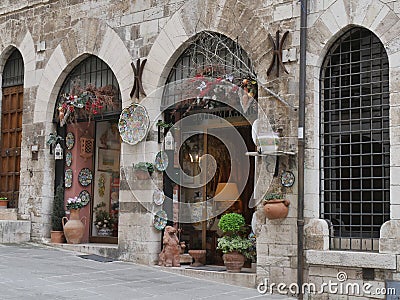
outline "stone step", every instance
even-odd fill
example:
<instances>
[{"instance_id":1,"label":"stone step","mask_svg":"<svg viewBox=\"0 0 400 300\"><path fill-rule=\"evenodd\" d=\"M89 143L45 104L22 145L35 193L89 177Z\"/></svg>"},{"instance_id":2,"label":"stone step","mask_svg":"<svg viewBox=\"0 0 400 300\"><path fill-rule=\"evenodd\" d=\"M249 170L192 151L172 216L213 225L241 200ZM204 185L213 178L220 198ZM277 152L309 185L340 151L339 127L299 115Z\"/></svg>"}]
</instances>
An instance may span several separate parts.
<instances>
[{"instance_id":1,"label":"stone step","mask_svg":"<svg viewBox=\"0 0 400 300\"><path fill-rule=\"evenodd\" d=\"M176 273L187 276L196 278L209 280L222 283L227 284L252 288L256 288L256 273L253 273L251 269L245 268L242 269L242 272L238 273L230 273L225 271L225 267L221 266L207 266L197 269L190 266L172 267L161 267L157 266L155 267L160 268L164 271L169 272ZM210 270L205 270L209 267Z\"/></svg>"},{"instance_id":2,"label":"stone step","mask_svg":"<svg viewBox=\"0 0 400 300\"><path fill-rule=\"evenodd\" d=\"M15 208L7 208L3 209L0 209L0 220L17 220L17 209Z\"/></svg>"},{"instance_id":3,"label":"stone step","mask_svg":"<svg viewBox=\"0 0 400 300\"><path fill-rule=\"evenodd\" d=\"M0 243L19 243L26 242L30 241L31 225L31 221L13 220L0 220Z\"/></svg>"}]
</instances>

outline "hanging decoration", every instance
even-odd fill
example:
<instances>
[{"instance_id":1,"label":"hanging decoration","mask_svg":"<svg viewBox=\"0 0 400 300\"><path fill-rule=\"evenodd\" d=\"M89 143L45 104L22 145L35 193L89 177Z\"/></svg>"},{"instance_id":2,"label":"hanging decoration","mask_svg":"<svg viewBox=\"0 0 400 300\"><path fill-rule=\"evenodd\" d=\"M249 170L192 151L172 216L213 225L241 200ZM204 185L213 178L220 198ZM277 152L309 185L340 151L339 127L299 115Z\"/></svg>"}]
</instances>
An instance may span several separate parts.
<instances>
[{"instance_id":1,"label":"hanging decoration","mask_svg":"<svg viewBox=\"0 0 400 300\"><path fill-rule=\"evenodd\" d=\"M68 150L71 150L73 147L75 142L75 138L73 133L72 132L68 132L66 136L66 146Z\"/></svg>"},{"instance_id":2,"label":"hanging decoration","mask_svg":"<svg viewBox=\"0 0 400 300\"><path fill-rule=\"evenodd\" d=\"M107 110L112 110L117 105L114 100L117 94L117 90L114 86L110 85L98 88L91 84L89 84L85 87L81 87L78 85L74 86L69 94L62 94L58 102L58 115L61 128L64 124L76 122L79 119L91 120L95 116Z\"/></svg>"},{"instance_id":3,"label":"hanging decoration","mask_svg":"<svg viewBox=\"0 0 400 300\"><path fill-rule=\"evenodd\" d=\"M84 158L85 160L85 161L93 156L94 146L94 139L89 135L88 131L85 131L85 133L80 139L81 148L80 149L80 156Z\"/></svg>"},{"instance_id":4,"label":"hanging decoration","mask_svg":"<svg viewBox=\"0 0 400 300\"><path fill-rule=\"evenodd\" d=\"M123 141L131 145L135 145L144 139L148 131L150 122L149 117L147 111L144 106L137 104L133 104L128 107L124 109L121 113L118 125L119 132L121 137Z\"/></svg>"},{"instance_id":5,"label":"hanging decoration","mask_svg":"<svg viewBox=\"0 0 400 300\"><path fill-rule=\"evenodd\" d=\"M168 166L168 156L166 152L165 151L161 151L159 152L158 152L155 158L154 166L158 171L162 172L166 170Z\"/></svg>"},{"instance_id":6,"label":"hanging decoration","mask_svg":"<svg viewBox=\"0 0 400 300\"><path fill-rule=\"evenodd\" d=\"M167 213L163 210L161 210L157 212L154 217L154 227L158 230L163 230L165 227L167 223Z\"/></svg>"},{"instance_id":7,"label":"hanging decoration","mask_svg":"<svg viewBox=\"0 0 400 300\"><path fill-rule=\"evenodd\" d=\"M295 181L295 175L290 171L284 171L281 175L281 182L282 186L287 187L292 187Z\"/></svg>"},{"instance_id":8,"label":"hanging decoration","mask_svg":"<svg viewBox=\"0 0 400 300\"><path fill-rule=\"evenodd\" d=\"M72 185L73 176L73 172L72 169L66 169L65 171L64 180L65 184L65 188L70 188Z\"/></svg>"},{"instance_id":9,"label":"hanging decoration","mask_svg":"<svg viewBox=\"0 0 400 300\"><path fill-rule=\"evenodd\" d=\"M72 164L72 154L71 152L67 152L66 155L65 163L67 167L70 167Z\"/></svg>"},{"instance_id":10,"label":"hanging decoration","mask_svg":"<svg viewBox=\"0 0 400 300\"><path fill-rule=\"evenodd\" d=\"M60 144L61 143L57 143L56 147L55 148L55 159L58 160L62 160L63 158L63 150Z\"/></svg>"},{"instance_id":11,"label":"hanging decoration","mask_svg":"<svg viewBox=\"0 0 400 300\"><path fill-rule=\"evenodd\" d=\"M270 65L267 71L267 75L269 76L276 62L276 76L279 77L279 72L281 66L283 70L283 71L288 74L289 73L285 67L282 60L282 53L283 49L282 48L285 41L289 32L290 31L286 31L283 35L281 40L280 38L280 34L279 30L277 31L276 32L276 41L274 41L271 35L272 34L268 34L268 37L271 42L273 46L273 57Z\"/></svg>"},{"instance_id":12,"label":"hanging decoration","mask_svg":"<svg viewBox=\"0 0 400 300\"><path fill-rule=\"evenodd\" d=\"M142 81L142 76L144 67L148 59L144 59L141 63L140 59L136 59L136 68L134 62L130 63L133 69L134 75L134 85L130 93L130 97L132 98L133 96L137 99L139 99L139 94L146 96L146 94L143 88Z\"/></svg>"},{"instance_id":13,"label":"hanging decoration","mask_svg":"<svg viewBox=\"0 0 400 300\"><path fill-rule=\"evenodd\" d=\"M85 187L91 184L92 180L92 173L90 169L88 168L82 168L78 175L78 180L81 185Z\"/></svg>"},{"instance_id":14,"label":"hanging decoration","mask_svg":"<svg viewBox=\"0 0 400 300\"><path fill-rule=\"evenodd\" d=\"M106 175L102 174L99 176L98 187L98 192L100 197L103 197L105 193L105 176Z\"/></svg>"}]
</instances>

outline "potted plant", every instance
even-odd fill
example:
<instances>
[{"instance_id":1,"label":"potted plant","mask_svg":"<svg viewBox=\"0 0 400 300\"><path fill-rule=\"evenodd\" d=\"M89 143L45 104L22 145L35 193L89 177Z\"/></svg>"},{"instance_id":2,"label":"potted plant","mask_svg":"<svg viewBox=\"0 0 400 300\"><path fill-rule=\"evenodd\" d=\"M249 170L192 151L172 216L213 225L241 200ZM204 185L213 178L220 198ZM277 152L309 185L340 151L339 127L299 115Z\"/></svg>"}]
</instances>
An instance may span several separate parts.
<instances>
[{"instance_id":1,"label":"potted plant","mask_svg":"<svg viewBox=\"0 0 400 300\"><path fill-rule=\"evenodd\" d=\"M264 204L264 213L268 219L278 219L285 218L288 214L288 206L290 205L290 201L285 199L284 198L282 194L278 193L268 193L270 194L266 194L263 200Z\"/></svg>"},{"instance_id":2,"label":"potted plant","mask_svg":"<svg viewBox=\"0 0 400 300\"><path fill-rule=\"evenodd\" d=\"M97 232L99 236L112 236L113 230L113 226L115 223L115 219L106 209L106 205L104 202L100 202L102 203L97 204L94 209L95 213L95 219L94 224L96 227L98 231Z\"/></svg>"},{"instance_id":3,"label":"potted plant","mask_svg":"<svg viewBox=\"0 0 400 300\"><path fill-rule=\"evenodd\" d=\"M64 236L62 220L65 216L64 203L64 185L62 181L57 187L56 190L53 203L53 209L51 219L52 228L51 235L51 242L54 243L63 243L65 240L65 236Z\"/></svg>"},{"instance_id":4,"label":"potted plant","mask_svg":"<svg viewBox=\"0 0 400 300\"><path fill-rule=\"evenodd\" d=\"M139 162L133 166L135 172L136 178L142 180L149 179L154 171L154 166L152 163L148 162Z\"/></svg>"},{"instance_id":5,"label":"potted plant","mask_svg":"<svg viewBox=\"0 0 400 300\"><path fill-rule=\"evenodd\" d=\"M223 253L223 257L224 263L228 272L240 272L244 264L246 258L251 258L251 254L249 250L252 246L252 242L245 236L245 226L246 226L244 217L242 215L235 213L229 213L222 216L218 224L218 226L224 234L224 236L218 239L218 244L217 249L220 249Z\"/></svg>"},{"instance_id":6,"label":"potted plant","mask_svg":"<svg viewBox=\"0 0 400 300\"><path fill-rule=\"evenodd\" d=\"M6 209L8 205L8 201L9 201L7 197L0 197L0 209Z\"/></svg>"}]
</instances>

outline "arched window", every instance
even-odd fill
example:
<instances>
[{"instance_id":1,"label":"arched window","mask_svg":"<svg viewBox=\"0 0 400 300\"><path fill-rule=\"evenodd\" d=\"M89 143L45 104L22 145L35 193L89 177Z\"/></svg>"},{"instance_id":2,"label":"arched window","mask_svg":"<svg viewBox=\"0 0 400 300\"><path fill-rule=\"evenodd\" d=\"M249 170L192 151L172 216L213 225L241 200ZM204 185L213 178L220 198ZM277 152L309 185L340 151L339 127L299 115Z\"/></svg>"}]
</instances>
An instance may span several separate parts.
<instances>
[{"instance_id":1,"label":"arched window","mask_svg":"<svg viewBox=\"0 0 400 300\"><path fill-rule=\"evenodd\" d=\"M253 79L248 81L254 83L249 89L253 98L257 98L257 86L256 75L250 59L244 50L240 47L238 43L228 37L218 33L205 31L200 33L192 40L188 42L188 46L183 52L175 63L168 76L167 81L167 88L164 89L163 101L161 109L169 107L177 102L186 98L186 92L184 88L176 88L173 83L186 79L203 77L214 78L219 78L223 80L228 80L235 85L242 86L243 79ZM218 114L222 117L232 116L232 112L227 112L227 110L220 109ZM248 114L256 114L256 109L252 108L247 111ZM218 102L212 104L212 107L218 107L225 106ZM201 110L203 103L199 103L196 108ZM180 109L185 110L186 106L181 104Z\"/></svg>"},{"instance_id":2,"label":"arched window","mask_svg":"<svg viewBox=\"0 0 400 300\"><path fill-rule=\"evenodd\" d=\"M96 95L105 96L111 96L106 99L112 99L112 101L103 101L103 106L98 115L90 116L92 118L105 118L108 116L114 117L116 115L120 114L122 102L118 84L115 76L109 66L99 58L93 55L86 58L71 71L65 80L60 90L58 98L58 102L55 108L54 121L58 121L59 113L58 109L65 100L66 99L61 96L66 94L71 95L80 95L88 92ZM86 121L88 118L88 113L85 114L85 109L80 110L82 111L77 110L77 121Z\"/></svg>"},{"instance_id":3,"label":"arched window","mask_svg":"<svg viewBox=\"0 0 400 300\"><path fill-rule=\"evenodd\" d=\"M321 217L331 222L331 248L351 250L378 250L379 232L381 226L389 217L389 180L390 147L389 138L389 68L387 55L381 41L370 30L359 28L352 28L340 37L329 50L321 71L320 97L321 101L321 127L320 131L321 155Z\"/></svg>"},{"instance_id":4,"label":"arched window","mask_svg":"<svg viewBox=\"0 0 400 300\"><path fill-rule=\"evenodd\" d=\"M23 85L24 75L24 65L22 56L20 52L16 49L15 49L7 60L7 61L4 68L2 82L2 88L19 85Z\"/></svg>"}]
</instances>

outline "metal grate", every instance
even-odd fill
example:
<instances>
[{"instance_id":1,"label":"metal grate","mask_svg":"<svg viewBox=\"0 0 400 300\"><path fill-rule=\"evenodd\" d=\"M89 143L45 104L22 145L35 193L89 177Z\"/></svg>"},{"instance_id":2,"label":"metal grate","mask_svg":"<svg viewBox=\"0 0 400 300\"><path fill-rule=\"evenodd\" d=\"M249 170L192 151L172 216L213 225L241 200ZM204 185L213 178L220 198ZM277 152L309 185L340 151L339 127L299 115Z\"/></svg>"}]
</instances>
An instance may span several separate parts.
<instances>
[{"instance_id":1,"label":"metal grate","mask_svg":"<svg viewBox=\"0 0 400 300\"><path fill-rule=\"evenodd\" d=\"M242 78L255 78L255 72L250 59L244 50L240 47L238 43L230 38L218 33L205 31L200 33L190 42L188 47L183 52L175 63L171 70L166 81L167 85L164 89L164 93L162 99L161 110L168 108L175 108L175 103L188 98L188 91L180 85L181 80L200 76L225 79L225 76L230 75L233 79L233 84L240 85ZM252 106L247 113L248 115L258 113ZM223 107L227 108L227 105L222 105L217 101L213 106L219 108ZM178 86L173 83L178 81ZM201 105L195 109L201 109Z\"/></svg>"},{"instance_id":2,"label":"metal grate","mask_svg":"<svg viewBox=\"0 0 400 300\"><path fill-rule=\"evenodd\" d=\"M376 36L368 30L354 27L340 37L327 54L321 73L321 135L320 139L321 147L321 217L328 220L331 225L331 248L349 250L378 250L379 232L381 225L389 219L390 209L389 196L390 192L389 179L390 148L389 141L389 71L388 60L384 47Z\"/></svg>"},{"instance_id":3,"label":"metal grate","mask_svg":"<svg viewBox=\"0 0 400 300\"><path fill-rule=\"evenodd\" d=\"M60 90L58 100L62 94L68 94L76 86L84 87L90 84L96 87L103 87L109 85L113 86L116 92L116 96L114 100L114 105L110 107L105 107L103 111L97 118L103 119L109 116L113 117L120 114L122 103L118 82L110 67L102 60L95 56L91 55L78 64L69 74L65 80ZM54 116L54 120L56 123L58 103L55 108Z\"/></svg>"},{"instance_id":4,"label":"metal grate","mask_svg":"<svg viewBox=\"0 0 400 300\"><path fill-rule=\"evenodd\" d=\"M5 65L3 73L2 86L3 88L8 87L19 85L23 85L24 77L24 66L23 59L20 52L16 49L15 49L10 56L7 61Z\"/></svg>"}]
</instances>

